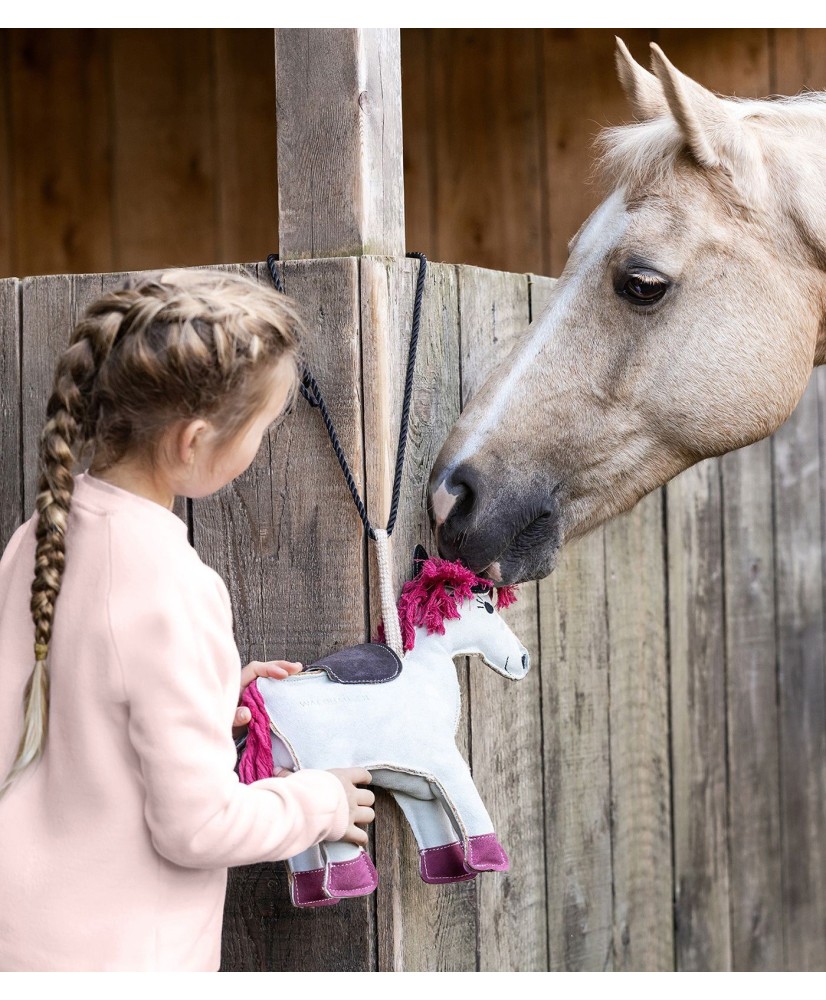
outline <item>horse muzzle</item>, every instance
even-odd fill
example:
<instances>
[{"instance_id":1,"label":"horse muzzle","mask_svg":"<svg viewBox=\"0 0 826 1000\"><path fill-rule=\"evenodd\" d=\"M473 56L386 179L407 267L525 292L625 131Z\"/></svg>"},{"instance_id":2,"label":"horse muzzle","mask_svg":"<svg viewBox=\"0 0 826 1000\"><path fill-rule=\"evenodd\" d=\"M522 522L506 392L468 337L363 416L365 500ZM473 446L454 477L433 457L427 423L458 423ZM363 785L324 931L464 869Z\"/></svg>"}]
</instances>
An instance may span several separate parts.
<instances>
[{"instance_id":1,"label":"horse muzzle","mask_svg":"<svg viewBox=\"0 0 826 1000\"><path fill-rule=\"evenodd\" d=\"M471 463L462 463L437 473L431 480L428 507L440 557L452 560L458 559L479 575L486 576L498 584L513 584L546 576L553 570L562 541L559 490L538 486L515 493L486 477Z\"/></svg>"}]
</instances>

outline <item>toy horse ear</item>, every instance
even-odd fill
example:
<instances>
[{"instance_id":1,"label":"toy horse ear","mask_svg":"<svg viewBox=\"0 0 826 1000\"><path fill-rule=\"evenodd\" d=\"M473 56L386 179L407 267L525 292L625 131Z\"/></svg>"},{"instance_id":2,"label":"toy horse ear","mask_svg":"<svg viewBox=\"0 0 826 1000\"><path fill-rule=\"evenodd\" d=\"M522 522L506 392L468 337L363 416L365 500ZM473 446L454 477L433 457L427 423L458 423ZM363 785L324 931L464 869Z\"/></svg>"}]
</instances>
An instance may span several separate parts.
<instances>
[{"instance_id":1,"label":"toy horse ear","mask_svg":"<svg viewBox=\"0 0 826 1000\"><path fill-rule=\"evenodd\" d=\"M414 578L420 574L424 562L428 560L429 556L425 548L421 544L417 544L414 551L413 558L413 576Z\"/></svg>"}]
</instances>

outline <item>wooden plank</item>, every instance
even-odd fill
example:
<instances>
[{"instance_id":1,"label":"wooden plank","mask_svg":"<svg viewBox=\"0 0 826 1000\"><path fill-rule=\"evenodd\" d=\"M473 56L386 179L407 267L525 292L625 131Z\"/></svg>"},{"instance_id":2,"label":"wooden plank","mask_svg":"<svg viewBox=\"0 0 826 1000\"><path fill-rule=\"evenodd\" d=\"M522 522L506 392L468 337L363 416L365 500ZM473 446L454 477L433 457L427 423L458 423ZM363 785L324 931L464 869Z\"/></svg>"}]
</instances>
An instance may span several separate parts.
<instances>
[{"instance_id":1,"label":"wooden plank","mask_svg":"<svg viewBox=\"0 0 826 1000\"><path fill-rule=\"evenodd\" d=\"M610 667L609 678L613 877L614 881L613 952L614 967L619 970L657 971L673 969L673 882L670 783L665 573L662 490L642 500L633 510L605 525L605 565Z\"/></svg>"},{"instance_id":2,"label":"wooden plank","mask_svg":"<svg viewBox=\"0 0 826 1000\"><path fill-rule=\"evenodd\" d=\"M826 573L824 562L826 527L823 522L826 472L818 431L818 392L823 383L822 371L817 372L793 415L773 438L780 760L783 911L786 961L788 969L826 969L826 696L823 672L826 648L823 598ZM775 30L772 91L791 94L805 88L826 88L826 30Z\"/></svg>"},{"instance_id":3,"label":"wooden plank","mask_svg":"<svg viewBox=\"0 0 826 1000\"><path fill-rule=\"evenodd\" d=\"M601 124L617 124L632 117L616 75L614 53L616 31L605 29L543 29L543 89L547 183L545 224L550 231L550 252L548 261L543 263L543 269L554 274L560 273L568 256L567 243L604 195L599 186L585 183L593 160L592 144ZM637 59L647 66L650 31L637 29L618 29L619 33ZM576 96L572 100L572 86Z\"/></svg>"},{"instance_id":4,"label":"wooden plank","mask_svg":"<svg viewBox=\"0 0 826 1000\"><path fill-rule=\"evenodd\" d=\"M45 420L46 407L53 383L55 364L60 353L68 344L72 326L72 279L67 274L25 279L21 282L21 323L22 329L21 352L22 390L23 509L27 518L34 513L37 484L39 473L38 442Z\"/></svg>"},{"instance_id":5,"label":"wooden plank","mask_svg":"<svg viewBox=\"0 0 826 1000\"><path fill-rule=\"evenodd\" d=\"M23 505L21 459L21 401L19 305L20 288L17 278L0 279L0 554L4 550L12 534L29 515Z\"/></svg>"},{"instance_id":6,"label":"wooden plank","mask_svg":"<svg viewBox=\"0 0 826 1000\"><path fill-rule=\"evenodd\" d=\"M291 416L269 433L250 469L216 494L193 502L194 542L200 556L226 579L232 596L237 645L245 659L290 658L308 662L333 649L365 640L365 613L363 583L364 535L318 414L299 399ZM232 870L226 908L223 965L227 970L362 971L374 968L375 925L371 898L350 901L337 907L308 912L292 908L282 866L264 865ZM288 263L284 272L285 289L299 303L308 323L307 360L320 382L357 480L362 465L357 261L351 260ZM259 278L270 281L264 265L260 265Z\"/></svg>"},{"instance_id":7,"label":"wooden plank","mask_svg":"<svg viewBox=\"0 0 826 1000\"><path fill-rule=\"evenodd\" d=\"M276 29L276 75L278 150L279 229L282 258L346 256L352 254L404 254L404 226L400 50L398 29Z\"/></svg>"},{"instance_id":8,"label":"wooden plank","mask_svg":"<svg viewBox=\"0 0 826 1000\"><path fill-rule=\"evenodd\" d=\"M212 29L211 36L214 70L213 78L216 148L216 177L218 196L216 260L227 261L264 260L269 253L277 250L278 211L276 155L274 43L271 29Z\"/></svg>"},{"instance_id":9,"label":"wooden plank","mask_svg":"<svg viewBox=\"0 0 826 1000\"><path fill-rule=\"evenodd\" d=\"M428 85L432 92L435 112L427 127L434 132L436 181L435 187L436 243L440 259L515 271L543 271L543 228L540 96L538 84L539 37L533 29L499 30L463 29L436 29L431 32L432 58ZM405 144L408 148L412 139L406 136Z\"/></svg>"},{"instance_id":10,"label":"wooden plank","mask_svg":"<svg viewBox=\"0 0 826 1000\"><path fill-rule=\"evenodd\" d=\"M610 746L609 741L609 658L604 541L604 529L600 528L565 550L554 573L539 582L539 638L542 655L542 706L549 952L549 965L552 970L607 970L613 967ZM533 275L530 286L532 315L538 316L550 299L554 280Z\"/></svg>"},{"instance_id":11,"label":"wooden plank","mask_svg":"<svg viewBox=\"0 0 826 1000\"><path fill-rule=\"evenodd\" d=\"M476 783L512 863L509 874L481 878L477 889L479 910L479 964L482 971L526 971L547 969L547 934L540 705L541 699L537 585L533 582L520 587L518 604L502 614L531 653L532 669L527 678L516 684L506 684L477 657L470 659L471 742ZM489 373L527 329L530 317L528 279L526 275L499 273L472 267L458 268L463 407L469 401Z\"/></svg>"},{"instance_id":12,"label":"wooden plank","mask_svg":"<svg viewBox=\"0 0 826 1000\"><path fill-rule=\"evenodd\" d=\"M209 32L205 29L175 30L115 29L111 35L112 58L113 194L115 225L114 267L126 269L212 263L218 258L216 242L216 205L217 195L211 83L212 63Z\"/></svg>"},{"instance_id":13,"label":"wooden plank","mask_svg":"<svg viewBox=\"0 0 826 1000\"><path fill-rule=\"evenodd\" d=\"M376 824L376 862L382 880L377 902L380 971L468 971L476 968L476 882L439 886L426 885L419 879L417 847L408 827L398 811L382 798ZM417 542L434 552L426 511L426 494L430 469L447 433L459 414L458 290L455 268L447 265L430 265L426 282L406 461L397 525L392 538L395 593L410 573L412 553ZM389 511L415 283L419 263L412 260L365 257L361 263L362 330L365 448L368 513L377 526L385 526ZM371 632L380 620L374 552L371 544L368 562L371 596ZM467 685L463 689L464 711L459 734L467 734Z\"/></svg>"},{"instance_id":14,"label":"wooden plank","mask_svg":"<svg viewBox=\"0 0 826 1000\"><path fill-rule=\"evenodd\" d=\"M775 623L771 443L764 441L725 456L720 460L722 480L723 527L725 582L725 619L729 792L728 810L731 893L732 966L737 971L784 969L781 858Z\"/></svg>"},{"instance_id":15,"label":"wooden plank","mask_svg":"<svg viewBox=\"0 0 826 1000\"><path fill-rule=\"evenodd\" d=\"M785 949L788 968L795 970L826 969L826 697L823 666L825 659L823 591L823 541L821 535L821 478L819 452L817 382L813 379L794 414L773 437L778 678L779 692L784 921Z\"/></svg>"},{"instance_id":16,"label":"wooden plank","mask_svg":"<svg viewBox=\"0 0 826 1000\"><path fill-rule=\"evenodd\" d=\"M715 462L704 462L685 471L667 486L668 582L671 683L673 820L674 830L676 951L678 970L721 970L730 968L729 872L727 846L726 707L720 482L719 467Z\"/></svg>"},{"instance_id":17,"label":"wooden plank","mask_svg":"<svg viewBox=\"0 0 826 1000\"><path fill-rule=\"evenodd\" d=\"M11 131L15 232L14 266L21 275L111 268L112 250L112 223L110 207L109 131L108 36L104 31L71 29L53 30L16 29L8 32L10 121Z\"/></svg>"},{"instance_id":18,"label":"wooden plank","mask_svg":"<svg viewBox=\"0 0 826 1000\"><path fill-rule=\"evenodd\" d=\"M436 116L432 83L432 29L412 28L400 30L401 50L402 100L404 147L403 152L406 247L426 253L431 259L443 259L438 250L437 235L436 200L437 183L434 136Z\"/></svg>"},{"instance_id":19,"label":"wooden plank","mask_svg":"<svg viewBox=\"0 0 826 1000\"><path fill-rule=\"evenodd\" d=\"M13 144L9 111L11 76L10 70L9 31L1 31L0 36L0 279L14 274L16 261L16 236L14 202L12 187L12 155Z\"/></svg>"}]
</instances>

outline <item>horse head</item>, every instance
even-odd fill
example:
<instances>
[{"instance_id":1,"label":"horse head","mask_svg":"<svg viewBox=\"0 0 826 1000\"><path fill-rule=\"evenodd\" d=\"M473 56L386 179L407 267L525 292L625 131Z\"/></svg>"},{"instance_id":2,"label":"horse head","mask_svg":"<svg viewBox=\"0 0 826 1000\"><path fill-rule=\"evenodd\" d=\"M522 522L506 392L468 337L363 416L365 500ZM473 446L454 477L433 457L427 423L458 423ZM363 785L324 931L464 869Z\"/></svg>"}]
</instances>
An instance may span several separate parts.
<instances>
[{"instance_id":1,"label":"horse head","mask_svg":"<svg viewBox=\"0 0 826 1000\"><path fill-rule=\"evenodd\" d=\"M509 679L522 679L531 667L529 653L498 612L517 600L513 587L495 588L491 581L481 578L458 562L428 557L423 547L417 546L413 577L403 587L398 607L405 652L417 650L417 655L425 658L429 655L430 637L439 635L438 643L451 658L460 655L479 655L488 666Z\"/></svg>"},{"instance_id":2,"label":"horse head","mask_svg":"<svg viewBox=\"0 0 826 1000\"><path fill-rule=\"evenodd\" d=\"M547 308L469 402L434 463L430 485L430 507L440 553L504 584L543 577L553 569L560 547L620 513L697 461L733 450L770 435L787 419L802 395L813 366L826 362L826 179L821 155L826 136L826 94L807 94L780 100L741 100L718 97L675 69L656 45L652 45L652 74L638 65L618 39L617 60L620 79L634 110L637 123L603 131L601 167L613 190L569 242L570 256Z\"/></svg>"}]
</instances>

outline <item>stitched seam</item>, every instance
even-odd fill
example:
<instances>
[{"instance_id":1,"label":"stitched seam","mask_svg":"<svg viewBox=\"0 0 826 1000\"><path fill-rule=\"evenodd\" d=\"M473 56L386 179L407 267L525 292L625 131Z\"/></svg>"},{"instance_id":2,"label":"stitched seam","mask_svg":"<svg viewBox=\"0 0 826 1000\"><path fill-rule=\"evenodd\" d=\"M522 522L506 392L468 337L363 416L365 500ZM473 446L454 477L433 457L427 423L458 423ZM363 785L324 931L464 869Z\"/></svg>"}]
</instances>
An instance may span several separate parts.
<instances>
[{"instance_id":1,"label":"stitched seam","mask_svg":"<svg viewBox=\"0 0 826 1000\"><path fill-rule=\"evenodd\" d=\"M108 583L106 597L106 620L120 676L124 702L128 704L129 698L122 658L119 652L111 619L111 593L114 573L113 572L112 544L111 531L111 518L106 514L107 542Z\"/></svg>"}]
</instances>

